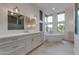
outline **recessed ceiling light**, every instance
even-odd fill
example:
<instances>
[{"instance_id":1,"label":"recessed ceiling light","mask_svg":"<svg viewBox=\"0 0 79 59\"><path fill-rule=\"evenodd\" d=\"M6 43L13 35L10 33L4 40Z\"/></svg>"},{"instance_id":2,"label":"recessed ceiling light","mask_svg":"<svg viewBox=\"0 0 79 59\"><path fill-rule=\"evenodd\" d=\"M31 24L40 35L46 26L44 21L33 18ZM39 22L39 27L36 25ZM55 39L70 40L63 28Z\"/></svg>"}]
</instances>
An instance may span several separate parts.
<instances>
[{"instance_id":1,"label":"recessed ceiling light","mask_svg":"<svg viewBox=\"0 0 79 59\"><path fill-rule=\"evenodd\" d=\"M55 10L55 8L52 8L52 10Z\"/></svg>"}]
</instances>

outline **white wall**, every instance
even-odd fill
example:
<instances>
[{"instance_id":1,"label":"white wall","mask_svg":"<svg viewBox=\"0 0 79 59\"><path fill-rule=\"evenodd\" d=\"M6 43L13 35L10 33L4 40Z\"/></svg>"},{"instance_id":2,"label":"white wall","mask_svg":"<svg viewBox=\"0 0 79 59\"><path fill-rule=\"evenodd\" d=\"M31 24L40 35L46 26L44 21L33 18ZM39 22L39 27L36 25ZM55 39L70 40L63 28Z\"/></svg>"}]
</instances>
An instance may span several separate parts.
<instances>
[{"instance_id":1,"label":"white wall","mask_svg":"<svg viewBox=\"0 0 79 59\"><path fill-rule=\"evenodd\" d=\"M73 3L73 8L71 9L65 9L65 15L66 13L65 18L65 40L74 41L74 5Z\"/></svg>"},{"instance_id":2,"label":"white wall","mask_svg":"<svg viewBox=\"0 0 79 59\"><path fill-rule=\"evenodd\" d=\"M75 54L78 54L79 56L79 35L74 35L74 50Z\"/></svg>"},{"instance_id":3,"label":"white wall","mask_svg":"<svg viewBox=\"0 0 79 59\"><path fill-rule=\"evenodd\" d=\"M8 30L8 21L7 23L8 19L7 16L9 15L7 14L8 10L11 10L12 11L14 7L15 9L16 5L20 10L20 14L23 14L25 16L29 16L27 17L32 16L36 16L37 17L36 22L36 27L32 30L34 31L38 31L39 29L39 9L35 4L29 3L23 4L25 3L21 4L23 3L19 4L14 3L16 4L9 4L5 3L7 4L0 4L0 32L1 36L3 34L9 34L18 33L22 33L26 30Z\"/></svg>"},{"instance_id":4,"label":"white wall","mask_svg":"<svg viewBox=\"0 0 79 59\"><path fill-rule=\"evenodd\" d=\"M57 33L58 33L57 28L58 23L57 18L57 12L54 12L52 16L53 16L53 30L52 30L54 34Z\"/></svg>"}]
</instances>

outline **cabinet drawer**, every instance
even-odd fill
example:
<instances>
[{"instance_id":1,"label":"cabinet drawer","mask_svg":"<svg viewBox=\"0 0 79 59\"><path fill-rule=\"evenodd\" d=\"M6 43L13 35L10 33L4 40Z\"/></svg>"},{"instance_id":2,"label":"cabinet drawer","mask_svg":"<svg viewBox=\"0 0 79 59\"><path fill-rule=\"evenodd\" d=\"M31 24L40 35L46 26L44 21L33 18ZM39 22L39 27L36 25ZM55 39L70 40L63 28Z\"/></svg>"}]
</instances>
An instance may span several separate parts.
<instances>
[{"instance_id":1,"label":"cabinet drawer","mask_svg":"<svg viewBox=\"0 0 79 59\"><path fill-rule=\"evenodd\" d=\"M33 35L33 37L39 37L43 39L44 35L42 33L38 33L38 34Z\"/></svg>"},{"instance_id":2,"label":"cabinet drawer","mask_svg":"<svg viewBox=\"0 0 79 59\"><path fill-rule=\"evenodd\" d=\"M3 43L13 41L18 40L17 37L10 37L12 38L8 38L0 39L0 44Z\"/></svg>"},{"instance_id":3,"label":"cabinet drawer","mask_svg":"<svg viewBox=\"0 0 79 59\"><path fill-rule=\"evenodd\" d=\"M19 50L16 48L23 46L24 47L25 45L25 40L20 40L18 41L17 41L6 44L0 46L0 53L4 54L2 53L6 54L7 52L7 54L11 52L11 51L15 51L15 49ZM17 50L16 52L12 52L15 53L19 53ZM21 50L21 52L22 52L22 51ZM24 48L23 48L23 49L24 49Z\"/></svg>"},{"instance_id":4,"label":"cabinet drawer","mask_svg":"<svg viewBox=\"0 0 79 59\"><path fill-rule=\"evenodd\" d=\"M7 52L16 48L19 46L18 42L15 41L13 42L1 45L0 46L0 52Z\"/></svg>"},{"instance_id":5,"label":"cabinet drawer","mask_svg":"<svg viewBox=\"0 0 79 59\"><path fill-rule=\"evenodd\" d=\"M42 36L36 36L38 37L33 37L32 42L32 47L34 48L38 46L40 43L41 45L42 40L43 41L41 37Z\"/></svg>"},{"instance_id":6,"label":"cabinet drawer","mask_svg":"<svg viewBox=\"0 0 79 59\"><path fill-rule=\"evenodd\" d=\"M9 53L9 55L25 55L26 53L25 47L21 47L17 49L12 52Z\"/></svg>"},{"instance_id":7,"label":"cabinet drawer","mask_svg":"<svg viewBox=\"0 0 79 59\"><path fill-rule=\"evenodd\" d=\"M18 46L25 46L26 42L26 39L21 39L23 40L18 40L17 43Z\"/></svg>"},{"instance_id":8,"label":"cabinet drawer","mask_svg":"<svg viewBox=\"0 0 79 59\"><path fill-rule=\"evenodd\" d=\"M35 34L32 36L35 37L42 35L39 33Z\"/></svg>"}]
</instances>

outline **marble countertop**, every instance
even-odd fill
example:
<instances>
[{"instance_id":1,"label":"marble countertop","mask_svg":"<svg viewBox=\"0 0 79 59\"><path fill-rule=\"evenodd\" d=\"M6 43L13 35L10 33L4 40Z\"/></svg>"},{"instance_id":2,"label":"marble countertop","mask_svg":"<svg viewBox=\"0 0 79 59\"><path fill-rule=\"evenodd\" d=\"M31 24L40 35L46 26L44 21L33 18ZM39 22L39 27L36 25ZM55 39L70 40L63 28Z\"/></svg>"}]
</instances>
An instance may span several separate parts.
<instances>
[{"instance_id":1,"label":"marble countertop","mask_svg":"<svg viewBox=\"0 0 79 59\"><path fill-rule=\"evenodd\" d=\"M40 31L35 31L37 32L30 32L22 33L10 34L0 35L0 39L5 38L17 36L24 35L28 35L38 33L40 33Z\"/></svg>"}]
</instances>

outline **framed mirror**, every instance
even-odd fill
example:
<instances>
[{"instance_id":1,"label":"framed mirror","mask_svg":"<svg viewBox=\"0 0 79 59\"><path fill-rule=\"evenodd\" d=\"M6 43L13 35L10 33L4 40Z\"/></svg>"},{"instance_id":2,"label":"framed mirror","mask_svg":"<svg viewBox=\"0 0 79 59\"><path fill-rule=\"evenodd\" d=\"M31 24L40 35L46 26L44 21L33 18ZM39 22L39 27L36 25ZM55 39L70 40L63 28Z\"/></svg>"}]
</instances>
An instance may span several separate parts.
<instances>
[{"instance_id":1,"label":"framed mirror","mask_svg":"<svg viewBox=\"0 0 79 59\"><path fill-rule=\"evenodd\" d=\"M20 14L9 11L8 12L8 30L24 30L24 16Z\"/></svg>"},{"instance_id":2,"label":"framed mirror","mask_svg":"<svg viewBox=\"0 0 79 59\"><path fill-rule=\"evenodd\" d=\"M36 24L36 18L34 17L27 17L27 15L25 20L27 21L25 21L27 30L33 30L31 29L35 28Z\"/></svg>"}]
</instances>

